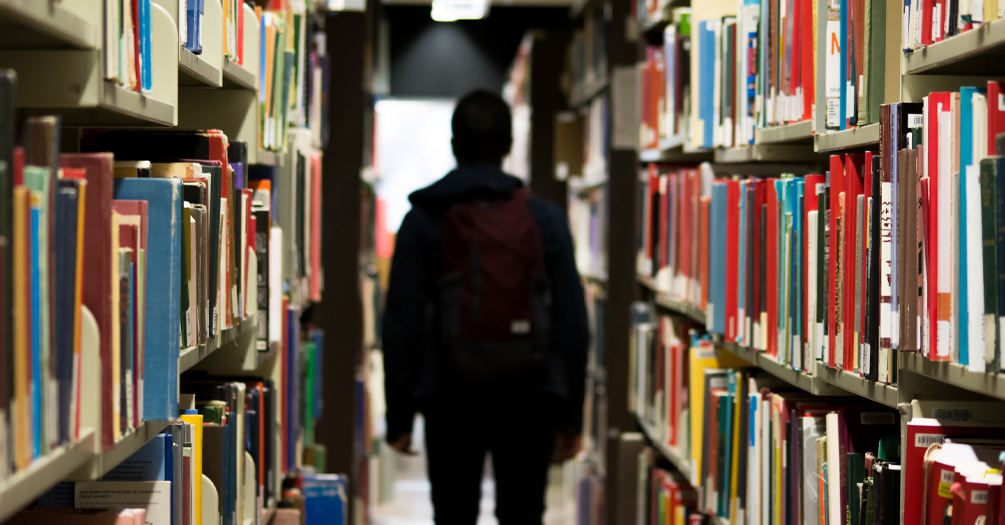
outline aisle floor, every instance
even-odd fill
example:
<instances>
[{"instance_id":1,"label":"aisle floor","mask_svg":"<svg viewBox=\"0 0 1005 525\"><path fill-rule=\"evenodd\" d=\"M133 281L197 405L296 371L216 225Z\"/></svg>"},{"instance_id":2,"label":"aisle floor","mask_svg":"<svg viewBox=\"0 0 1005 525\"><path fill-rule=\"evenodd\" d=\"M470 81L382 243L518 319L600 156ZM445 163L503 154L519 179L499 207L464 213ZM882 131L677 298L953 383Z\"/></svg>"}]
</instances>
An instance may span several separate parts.
<instances>
[{"instance_id":1,"label":"aisle floor","mask_svg":"<svg viewBox=\"0 0 1005 525\"><path fill-rule=\"evenodd\" d=\"M426 460L420 441L415 448L421 452L416 456L397 455L397 471L393 499L373 509L371 515L373 525L433 525L433 511L430 499L430 487L426 473ZM550 472L547 499L547 508L544 521L545 525L567 525L572 522L571 516L567 518L562 501L562 466L553 466ZM498 525L494 514L494 483L492 479L490 464L486 463L486 477L482 483L481 513L477 525Z\"/></svg>"}]
</instances>

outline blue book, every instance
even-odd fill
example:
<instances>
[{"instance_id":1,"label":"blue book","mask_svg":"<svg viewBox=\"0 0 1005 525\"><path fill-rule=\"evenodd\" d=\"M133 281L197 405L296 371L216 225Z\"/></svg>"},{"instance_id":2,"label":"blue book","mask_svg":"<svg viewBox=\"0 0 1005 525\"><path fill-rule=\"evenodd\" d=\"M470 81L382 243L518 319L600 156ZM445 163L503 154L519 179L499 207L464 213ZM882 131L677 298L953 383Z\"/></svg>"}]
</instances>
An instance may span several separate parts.
<instances>
[{"instance_id":1,"label":"blue book","mask_svg":"<svg viewBox=\"0 0 1005 525\"><path fill-rule=\"evenodd\" d=\"M709 67L699 67L699 75L700 101L699 116L703 123L702 147L707 148L713 147L714 115L714 80L715 68L711 66L716 63L716 45L715 30L718 20L701 20L699 24L698 34L700 39L699 61Z\"/></svg>"},{"instance_id":2,"label":"blue book","mask_svg":"<svg viewBox=\"0 0 1005 525\"><path fill-rule=\"evenodd\" d=\"M50 261L48 248L55 240L49 238L48 230L49 201L51 178L51 169L27 166L24 170L24 184L30 191L31 196L30 213L31 242L30 263L30 271L32 276L31 291L31 318L32 384L30 395L32 400L32 425L33 431L32 448L33 458L48 452L49 437L47 396L48 378L52 356L50 356L50 310L50 282L48 278L50 266L56 261Z\"/></svg>"},{"instance_id":3,"label":"blue book","mask_svg":"<svg viewBox=\"0 0 1005 525\"><path fill-rule=\"evenodd\" d=\"M726 223L727 187L725 183L715 182L712 186L712 198L710 210L711 220L709 238L710 246L709 307L706 313L711 313L713 317L711 332L725 334L725 283Z\"/></svg>"},{"instance_id":4,"label":"blue book","mask_svg":"<svg viewBox=\"0 0 1005 525\"><path fill-rule=\"evenodd\" d=\"M158 435L105 475L102 479L106 481L172 481L173 474L172 436L166 432Z\"/></svg>"},{"instance_id":5,"label":"blue book","mask_svg":"<svg viewBox=\"0 0 1005 525\"><path fill-rule=\"evenodd\" d=\"M194 54L198 55L202 53L201 36L201 25L200 21L202 18L204 5L202 0L187 0L187 39L185 48Z\"/></svg>"},{"instance_id":6,"label":"blue book","mask_svg":"<svg viewBox=\"0 0 1005 525\"><path fill-rule=\"evenodd\" d=\"M151 10L150 0L137 0L140 23L140 45L141 69L140 73L141 77L141 91L148 92L152 90L152 50L150 14Z\"/></svg>"},{"instance_id":7,"label":"blue book","mask_svg":"<svg viewBox=\"0 0 1005 525\"><path fill-rule=\"evenodd\" d=\"M182 248L180 224L182 215L181 179L124 178L115 180L114 198L125 200L146 200L148 204L148 232L145 316L144 403L143 418L147 421L169 421L177 418L178 380L177 364L180 346L180 300L182 283L180 268Z\"/></svg>"},{"instance_id":8,"label":"blue book","mask_svg":"<svg viewBox=\"0 0 1005 525\"><path fill-rule=\"evenodd\" d=\"M43 389L41 374L41 352L40 343L41 335L40 322L41 310L40 306L41 302L39 256L40 256L39 231L40 210L33 205L30 210L31 248L30 257L31 289L31 361L32 365L31 382L29 393L33 405L30 409L32 416L31 458L36 458L40 455L42 426L42 401L41 396Z\"/></svg>"},{"instance_id":9,"label":"blue book","mask_svg":"<svg viewBox=\"0 0 1005 525\"><path fill-rule=\"evenodd\" d=\"M789 333L788 328L791 323L791 299L785 292L788 283L785 277L786 234L785 219L786 215L793 213L793 203L794 197L792 179L774 180L779 201L778 211L779 215L777 236L778 240L778 277L777 306L778 324L777 328L779 336L778 345L778 360L782 363L789 363L789 342L783 335Z\"/></svg>"},{"instance_id":10,"label":"blue book","mask_svg":"<svg viewBox=\"0 0 1005 525\"><path fill-rule=\"evenodd\" d=\"M969 364L969 329L968 295L967 290L969 278L967 271L967 252L965 239L967 230L966 217L968 205L980 206L980 203L968 203L966 197L967 188L966 183L966 175L967 167L974 165L973 152L973 132L970 124L973 120L973 109L972 98L975 93L984 92L976 87L962 87L960 91L960 123L960 136L959 215L958 219L960 236L959 251L959 313L958 317L959 335L959 362L963 365Z\"/></svg>"},{"instance_id":11,"label":"blue book","mask_svg":"<svg viewBox=\"0 0 1005 525\"><path fill-rule=\"evenodd\" d=\"M75 299L77 272L76 260L78 244L78 218L80 181L71 179L61 179L56 197L56 231L55 262L57 269L56 296L57 300L55 321L57 325L54 345L57 362L57 371L59 410L59 444L70 441L70 410L73 399L73 371L76 324Z\"/></svg>"},{"instance_id":12,"label":"blue book","mask_svg":"<svg viewBox=\"0 0 1005 525\"><path fill-rule=\"evenodd\" d=\"M160 433L109 472L101 479L105 481L165 481L172 482L171 501L171 507L172 523L174 523L175 507L175 499L174 482L175 478L173 442L171 433Z\"/></svg>"},{"instance_id":13,"label":"blue book","mask_svg":"<svg viewBox=\"0 0 1005 525\"><path fill-rule=\"evenodd\" d=\"M322 418L323 411L322 394L323 396L321 375L323 370L323 349L324 331L320 329L314 329L310 332L316 348L315 361L315 369L317 376L314 382L315 388L314 416L317 421Z\"/></svg>"},{"instance_id":14,"label":"blue book","mask_svg":"<svg viewBox=\"0 0 1005 525\"><path fill-rule=\"evenodd\" d=\"M306 525L346 525L347 515L346 511L348 503L345 478L339 475L331 474L319 474L303 477L304 517Z\"/></svg>"}]
</instances>

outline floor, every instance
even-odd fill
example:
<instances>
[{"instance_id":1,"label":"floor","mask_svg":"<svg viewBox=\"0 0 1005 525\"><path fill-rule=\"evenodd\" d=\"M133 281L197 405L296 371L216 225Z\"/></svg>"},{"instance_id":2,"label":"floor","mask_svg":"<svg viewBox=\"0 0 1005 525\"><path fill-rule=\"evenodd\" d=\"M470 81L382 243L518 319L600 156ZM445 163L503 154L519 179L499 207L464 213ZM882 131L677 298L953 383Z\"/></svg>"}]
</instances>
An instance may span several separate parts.
<instances>
[{"instance_id":1,"label":"floor","mask_svg":"<svg viewBox=\"0 0 1005 525\"><path fill-rule=\"evenodd\" d=\"M424 453L417 456L397 455L397 474L394 486L394 496L392 500L371 510L372 525L433 525L433 512L429 497L430 488L426 475ZM547 500L547 510L545 516L545 525L567 525L572 522L571 515L567 520L566 511L562 502L562 467L554 466L551 471ZM498 525L494 514L494 483L491 478L490 468L486 465L487 479L483 480L482 491L481 513L477 525ZM422 442L415 444L417 450L422 451ZM415 434L422 436L420 431Z\"/></svg>"}]
</instances>

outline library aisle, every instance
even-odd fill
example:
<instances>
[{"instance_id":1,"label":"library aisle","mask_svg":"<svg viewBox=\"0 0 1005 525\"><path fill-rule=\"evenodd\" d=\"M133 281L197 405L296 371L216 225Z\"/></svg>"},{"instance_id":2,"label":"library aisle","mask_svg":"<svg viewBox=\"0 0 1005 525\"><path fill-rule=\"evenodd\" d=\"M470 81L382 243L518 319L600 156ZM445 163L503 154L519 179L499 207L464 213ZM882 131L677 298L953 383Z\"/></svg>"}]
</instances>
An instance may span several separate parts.
<instances>
[{"instance_id":1,"label":"library aisle","mask_svg":"<svg viewBox=\"0 0 1005 525\"><path fill-rule=\"evenodd\" d=\"M416 450L420 451L418 456L408 456L398 455L396 459L396 475L393 486L394 495L392 499L375 507L372 516L372 525L433 525L433 509L429 498L430 488L426 475L425 464L426 460L421 442L416 444ZM544 518L544 525L570 525L574 523L573 518L567 511L563 495L562 467L554 466L549 476L549 486L547 496L547 508ZM485 479L482 484L482 493L481 512L477 525L498 525L495 515L494 484L491 478L491 465L487 462ZM422 429L421 417L416 428Z\"/></svg>"}]
</instances>

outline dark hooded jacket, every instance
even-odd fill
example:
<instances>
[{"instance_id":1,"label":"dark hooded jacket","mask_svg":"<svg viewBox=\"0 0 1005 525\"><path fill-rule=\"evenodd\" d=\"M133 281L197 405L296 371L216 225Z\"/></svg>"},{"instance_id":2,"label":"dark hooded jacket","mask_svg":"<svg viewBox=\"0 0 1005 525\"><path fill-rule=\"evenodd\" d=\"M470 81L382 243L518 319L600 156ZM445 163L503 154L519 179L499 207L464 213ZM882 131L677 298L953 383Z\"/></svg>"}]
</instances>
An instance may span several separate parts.
<instances>
[{"instance_id":1,"label":"dark hooded jacket","mask_svg":"<svg viewBox=\"0 0 1005 525\"><path fill-rule=\"evenodd\" d=\"M432 333L432 302L439 273L439 232L442 213L455 203L476 199L505 199L522 186L522 181L490 165L457 168L435 183L409 195L413 208L405 217L398 231L383 322L382 343L384 358L388 441L393 442L403 434L411 432L414 416L431 400L441 395L480 395L485 389L477 385L463 386L452 382L437 357L439 350ZM542 235L545 263L552 289L552 351L548 375L536 384L508 387L536 390L547 396L563 400L555 420L560 430L581 431L589 332L584 294L575 262L573 244L566 218L561 208L546 199L534 196L527 203ZM499 385L493 385L493 393L498 393Z\"/></svg>"}]
</instances>

